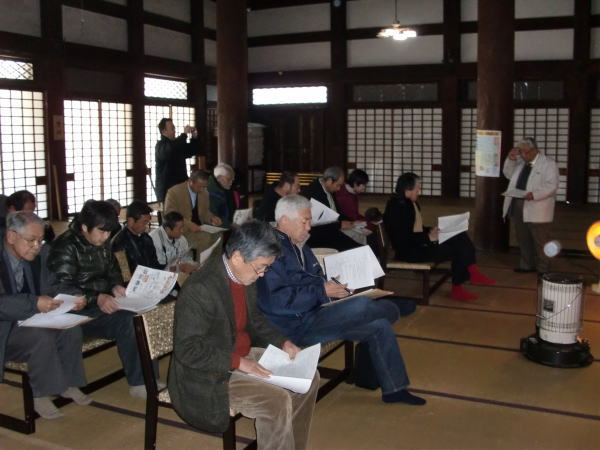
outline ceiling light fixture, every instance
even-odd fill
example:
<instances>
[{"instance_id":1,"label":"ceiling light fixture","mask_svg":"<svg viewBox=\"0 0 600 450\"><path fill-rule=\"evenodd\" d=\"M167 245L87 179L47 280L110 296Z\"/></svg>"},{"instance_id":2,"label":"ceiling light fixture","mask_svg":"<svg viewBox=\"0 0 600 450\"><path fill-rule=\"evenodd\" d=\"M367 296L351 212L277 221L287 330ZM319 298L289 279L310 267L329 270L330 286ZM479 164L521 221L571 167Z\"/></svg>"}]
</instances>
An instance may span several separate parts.
<instances>
[{"instance_id":1,"label":"ceiling light fixture","mask_svg":"<svg viewBox=\"0 0 600 450\"><path fill-rule=\"evenodd\" d=\"M381 29L377 35L378 38L391 38L402 41L407 39L416 37L417 35L416 31L410 28L404 27L401 26L397 18L398 4L397 0L395 0L395 9L394 22L390 27Z\"/></svg>"}]
</instances>

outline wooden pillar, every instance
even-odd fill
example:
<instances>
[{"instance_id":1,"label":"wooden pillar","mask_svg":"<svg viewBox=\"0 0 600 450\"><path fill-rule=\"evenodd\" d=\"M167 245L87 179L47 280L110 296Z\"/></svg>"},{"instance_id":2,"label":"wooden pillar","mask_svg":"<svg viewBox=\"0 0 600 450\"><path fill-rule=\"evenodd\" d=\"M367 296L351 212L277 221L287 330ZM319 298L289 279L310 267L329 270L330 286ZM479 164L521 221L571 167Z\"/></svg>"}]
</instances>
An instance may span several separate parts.
<instances>
[{"instance_id":1,"label":"wooden pillar","mask_svg":"<svg viewBox=\"0 0 600 450\"><path fill-rule=\"evenodd\" d=\"M346 144L346 86L344 82L344 77L347 65L346 15L346 2L330 2L331 42L331 60L332 76L328 91L328 109L326 117L326 145L323 156L324 169L330 166L338 166L345 167L347 159Z\"/></svg>"},{"instance_id":2,"label":"wooden pillar","mask_svg":"<svg viewBox=\"0 0 600 450\"><path fill-rule=\"evenodd\" d=\"M198 158L198 168L206 168L206 152L207 145L206 141L207 117L206 84L206 74L204 68L201 72L197 72L193 78L189 81L190 97L195 109L195 121L201 146L201 152ZM211 1L209 0L190 0L190 5L192 28L192 62L203 68L205 63L204 38L204 1Z\"/></svg>"},{"instance_id":3,"label":"wooden pillar","mask_svg":"<svg viewBox=\"0 0 600 450\"><path fill-rule=\"evenodd\" d=\"M147 200L146 188L151 185L150 172L146 165L145 144L145 107L143 59L144 55L144 45L143 0L129 0L127 8L128 34L128 50L130 59L133 63L126 74L132 103L132 117L133 169L131 173L133 178L134 199Z\"/></svg>"},{"instance_id":4,"label":"wooden pillar","mask_svg":"<svg viewBox=\"0 0 600 450\"><path fill-rule=\"evenodd\" d=\"M62 19L61 0L47 0L40 3L40 13L42 21L41 25L42 37L48 43L48 50L42 60L43 67L42 71L46 87L46 95L48 122L48 140L47 144L48 158L47 177L49 181L47 185L47 191L49 212L49 217L53 219L66 219L68 207L67 203L65 147L64 126L64 99L65 95L64 74L64 48L62 40Z\"/></svg>"},{"instance_id":5,"label":"wooden pillar","mask_svg":"<svg viewBox=\"0 0 600 450\"><path fill-rule=\"evenodd\" d=\"M590 108L589 99L593 97L593 88L591 80L588 74L590 57L590 48L591 0L575 0L574 53L574 70L568 74L566 81L566 95L570 109L569 122L569 146L567 176L567 200L576 204L581 204L587 202L587 176L580 176L584 173L587 174L589 151L590 127Z\"/></svg>"},{"instance_id":6,"label":"wooden pillar","mask_svg":"<svg viewBox=\"0 0 600 450\"><path fill-rule=\"evenodd\" d=\"M218 0L217 5L217 80L218 102L217 110L218 144L218 150L219 162L228 163L243 173L247 173L247 131L248 83L247 44L246 1L234 0Z\"/></svg>"},{"instance_id":7,"label":"wooden pillar","mask_svg":"<svg viewBox=\"0 0 600 450\"><path fill-rule=\"evenodd\" d=\"M478 60L477 95L478 129L498 130L502 132L501 166L513 143L513 92L514 66L514 0L478 0ZM499 177L476 177L476 204L473 224L475 244L478 248L486 250L505 250L508 246L508 228L502 220L502 208L503 198L501 194L507 184L501 173Z\"/></svg>"},{"instance_id":8,"label":"wooden pillar","mask_svg":"<svg viewBox=\"0 0 600 450\"><path fill-rule=\"evenodd\" d=\"M444 0L444 64L447 70L440 84L442 109L442 196L447 197L458 197L460 193L460 170L461 166L460 143L460 111L458 94L459 90L459 83L457 73L457 68L461 60L460 23L460 2L453 0Z\"/></svg>"}]
</instances>

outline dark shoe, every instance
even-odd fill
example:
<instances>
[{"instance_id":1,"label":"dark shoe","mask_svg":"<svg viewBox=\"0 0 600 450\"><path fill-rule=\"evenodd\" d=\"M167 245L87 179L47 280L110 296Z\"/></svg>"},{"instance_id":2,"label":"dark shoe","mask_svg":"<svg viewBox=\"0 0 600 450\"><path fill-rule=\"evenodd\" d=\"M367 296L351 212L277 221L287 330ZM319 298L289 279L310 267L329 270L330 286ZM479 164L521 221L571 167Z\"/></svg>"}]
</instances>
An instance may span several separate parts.
<instances>
[{"instance_id":1,"label":"dark shoe","mask_svg":"<svg viewBox=\"0 0 600 450\"><path fill-rule=\"evenodd\" d=\"M386 403L405 403L410 405L419 406L426 404L426 400L420 397L414 395L410 393L407 389L404 389L393 393L387 394L382 396L382 400Z\"/></svg>"},{"instance_id":2,"label":"dark shoe","mask_svg":"<svg viewBox=\"0 0 600 450\"><path fill-rule=\"evenodd\" d=\"M413 300L400 297L396 296L388 296L381 299L390 301L395 304L399 311L401 317L407 316L413 313L416 309L416 302Z\"/></svg>"},{"instance_id":3,"label":"dark shoe","mask_svg":"<svg viewBox=\"0 0 600 450\"><path fill-rule=\"evenodd\" d=\"M535 273L538 271L535 269L527 269L518 267L512 270L517 273Z\"/></svg>"}]
</instances>

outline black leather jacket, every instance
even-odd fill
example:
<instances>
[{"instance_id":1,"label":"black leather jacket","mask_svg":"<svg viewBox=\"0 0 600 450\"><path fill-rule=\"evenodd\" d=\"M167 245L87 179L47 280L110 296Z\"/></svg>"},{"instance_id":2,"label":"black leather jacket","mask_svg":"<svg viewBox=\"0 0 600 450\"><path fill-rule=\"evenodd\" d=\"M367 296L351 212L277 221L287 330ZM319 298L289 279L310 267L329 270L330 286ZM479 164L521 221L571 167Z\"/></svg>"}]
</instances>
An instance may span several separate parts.
<instances>
[{"instance_id":1,"label":"black leather jacket","mask_svg":"<svg viewBox=\"0 0 600 450\"><path fill-rule=\"evenodd\" d=\"M85 296L88 302L86 309L96 304L99 293L111 294L112 288L117 285L123 285L120 269L116 259L110 250L110 241L101 246L96 246L88 242L78 229L75 222L70 225L69 229L53 241L48 259L48 269L54 273L60 283L59 292L63 292L62 288L71 290L75 288Z\"/></svg>"}]
</instances>

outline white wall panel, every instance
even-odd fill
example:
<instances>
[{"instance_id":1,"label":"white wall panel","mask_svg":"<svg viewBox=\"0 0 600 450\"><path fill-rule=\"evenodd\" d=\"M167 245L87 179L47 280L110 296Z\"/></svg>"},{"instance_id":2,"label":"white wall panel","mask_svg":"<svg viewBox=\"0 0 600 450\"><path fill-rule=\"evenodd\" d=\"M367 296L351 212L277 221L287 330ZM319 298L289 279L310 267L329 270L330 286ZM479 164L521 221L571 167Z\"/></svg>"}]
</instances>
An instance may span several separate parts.
<instances>
[{"instance_id":1,"label":"white wall panel","mask_svg":"<svg viewBox=\"0 0 600 450\"><path fill-rule=\"evenodd\" d=\"M163 0L143 0L144 10L153 13L187 22L191 22L190 13L190 0L171 0L167 1Z\"/></svg>"},{"instance_id":2,"label":"white wall panel","mask_svg":"<svg viewBox=\"0 0 600 450\"><path fill-rule=\"evenodd\" d=\"M468 33L461 35L461 62L477 62L477 53L478 37L477 33Z\"/></svg>"},{"instance_id":3,"label":"white wall panel","mask_svg":"<svg viewBox=\"0 0 600 450\"><path fill-rule=\"evenodd\" d=\"M174 31L149 25L144 25L144 44L145 54L154 56L190 62L191 60L191 37L187 34Z\"/></svg>"},{"instance_id":4,"label":"white wall panel","mask_svg":"<svg viewBox=\"0 0 600 450\"><path fill-rule=\"evenodd\" d=\"M591 42L590 57L593 58L600 58L600 28L592 28L591 31Z\"/></svg>"},{"instance_id":5,"label":"white wall panel","mask_svg":"<svg viewBox=\"0 0 600 450\"><path fill-rule=\"evenodd\" d=\"M248 36L274 35L290 33L294 33L318 31L325 31L330 29L329 3L323 3L321 4L309 5L293 7L275 8L252 11L248 12Z\"/></svg>"},{"instance_id":6,"label":"white wall panel","mask_svg":"<svg viewBox=\"0 0 600 450\"><path fill-rule=\"evenodd\" d=\"M330 43L313 43L258 47L250 47L248 57L249 72L264 72L275 71L298 70L323 69L330 68Z\"/></svg>"},{"instance_id":7,"label":"white wall panel","mask_svg":"<svg viewBox=\"0 0 600 450\"><path fill-rule=\"evenodd\" d=\"M418 64L441 63L443 58L443 36L423 36L405 41L395 41L392 39L379 39L353 40L348 42L348 67L382 66L408 64Z\"/></svg>"},{"instance_id":8,"label":"white wall panel","mask_svg":"<svg viewBox=\"0 0 600 450\"><path fill-rule=\"evenodd\" d=\"M386 26L392 23L394 19L394 2L389 0L359 0L347 2L347 28L360 28L369 27ZM443 2L440 0L422 0L418 1L410 0L398 0L398 19L400 23L409 25L427 23L441 23L443 20Z\"/></svg>"},{"instance_id":9,"label":"white wall panel","mask_svg":"<svg viewBox=\"0 0 600 450\"><path fill-rule=\"evenodd\" d=\"M0 30L10 32L35 36L40 37L41 35L40 11L39 0L0 0Z\"/></svg>"},{"instance_id":10,"label":"white wall panel","mask_svg":"<svg viewBox=\"0 0 600 450\"><path fill-rule=\"evenodd\" d=\"M63 37L65 41L125 51L128 49L127 22L123 19L109 16L66 6L62 6Z\"/></svg>"},{"instance_id":11,"label":"white wall panel","mask_svg":"<svg viewBox=\"0 0 600 450\"><path fill-rule=\"evenodd\" d=\"M204 3L204 23L205 27L212 29L216 29L216 2L208 1L209 0L204 0L203 5Z\"/></svg>"},{"instance_id":12,"label":"white wall panel","mask_svg":"<svg viewBox=\"0 0 600 450\"><path fill-rule=\"evenodd\" d=\"M208 39L204 39L205 61L205 65L209 66L216 67L217 63L217 46L216 41Z\"/></svg>"},{"instance_id":13,"label":"white wall panel","mask_svg":"<svg viewBox=\"0 0 600 450\"><path fill-rule=\"evenodd\" d=\"M477 21L477 15L478 11L477 8L478 0L461 0L461 21Z\"/></svg>"},{"instance_id":14,"label":"white wall panel","mask_svg":"<svg viewBox=\"0 0 600 450\"><path fill-rule=\"evenodd\" d=\"M515 17L518 18L544 17L557 16L569 16L574 14L574 0L515 0Z\"/></svg>"},{"instance_id":15,"label":"white wall panel","mask_svg":"<svg viewBox=\"0 0 600 450\"><path fill-rule=\"evenodd\" d=\"M573 56L573 30L545 30L541 31L524 31L515 33L515 61L536 60L560 60L571 59Z\"/></svg>"}]
</instances>

